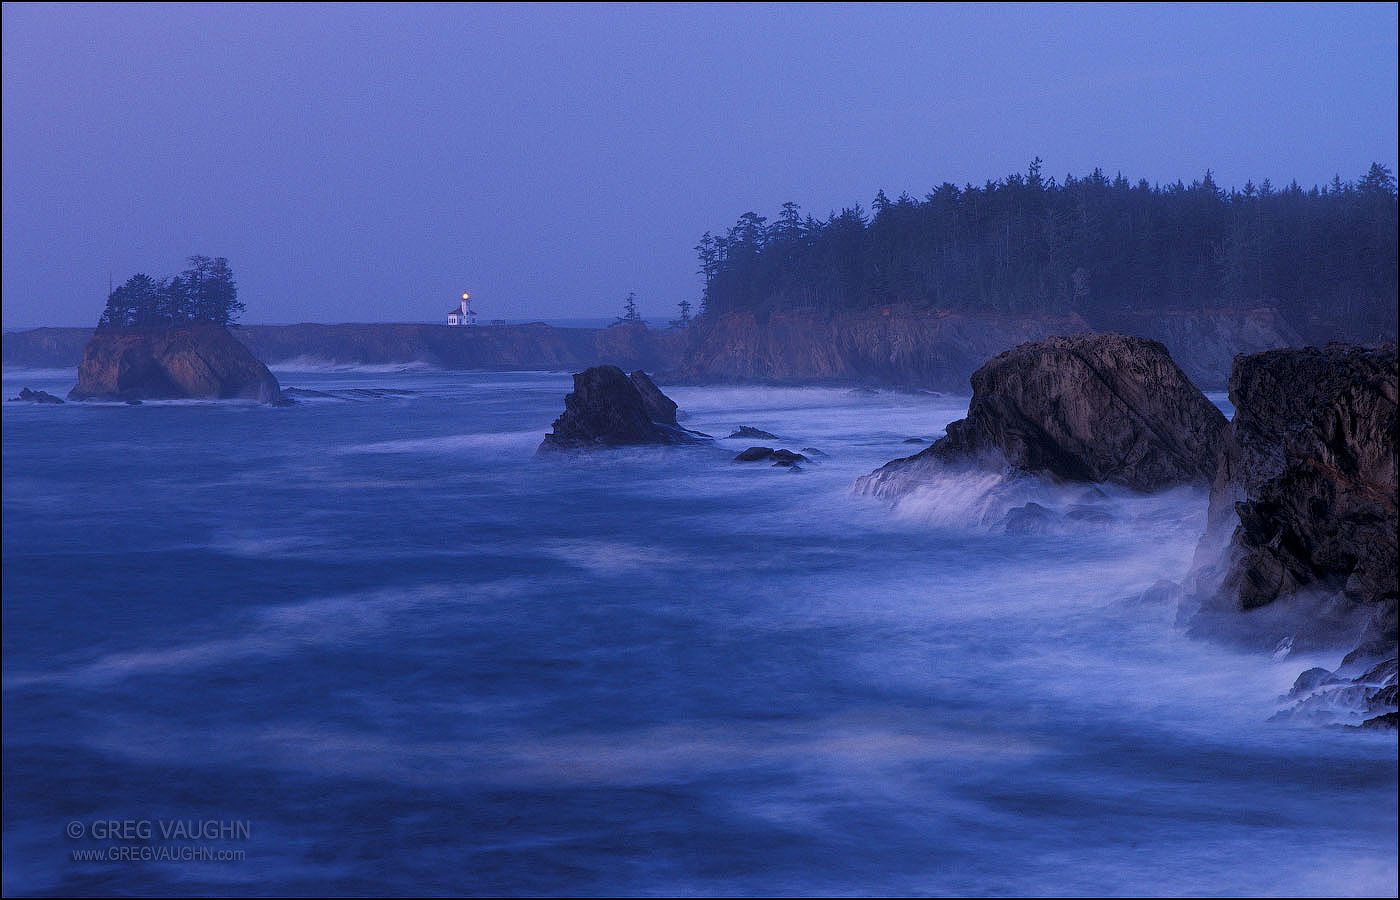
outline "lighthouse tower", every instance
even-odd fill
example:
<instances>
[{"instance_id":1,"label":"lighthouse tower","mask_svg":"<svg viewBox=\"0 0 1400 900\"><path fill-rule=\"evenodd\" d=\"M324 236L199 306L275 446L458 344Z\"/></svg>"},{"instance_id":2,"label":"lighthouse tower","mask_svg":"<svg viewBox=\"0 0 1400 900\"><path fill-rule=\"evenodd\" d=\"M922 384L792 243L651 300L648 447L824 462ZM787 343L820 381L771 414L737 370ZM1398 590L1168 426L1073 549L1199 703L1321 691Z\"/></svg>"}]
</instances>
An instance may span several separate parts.
<instances>
[{"instance_id":1,"label":"lighthouse tower","mask_svg":"<svg viewBox=\"0 0 1400 900\"><path fill-rule=\"evenodd\" d=\"M470 294L464 291L461 296L459 307L448 311L446 323L450 326L472 326L476 324L476 312L470 308Z\"/></svg>"}]
</instances>

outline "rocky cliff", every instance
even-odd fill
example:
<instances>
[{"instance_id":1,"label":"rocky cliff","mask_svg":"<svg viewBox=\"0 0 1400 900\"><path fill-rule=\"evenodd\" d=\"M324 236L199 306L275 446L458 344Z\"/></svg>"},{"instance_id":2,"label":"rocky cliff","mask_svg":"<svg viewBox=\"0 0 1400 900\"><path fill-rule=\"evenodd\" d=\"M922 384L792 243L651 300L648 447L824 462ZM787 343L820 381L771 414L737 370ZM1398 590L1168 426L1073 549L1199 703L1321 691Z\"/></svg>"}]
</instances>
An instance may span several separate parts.
<instances>
[{"instance_id":1,"label":"rocky cliff","mask_svg":"<svg viewBox=\"0 0 1400 900\"><path fill-rule=\"evenodd\" d=\"M130 330L98 329L87 343L78 372L78 383L69 395L69 400L130 400L196 398L201 399L244 399L274 403L281 399L280 386L269 370L224 328L207 324L180 328Z\"/></svg>"},{"instance_id":2,"label":"rocky cliff","mask_svg":"<svg viewBox=\"0 0 1400 900\"><path fill-rule=\"evenodd\" d=\"M374 324L239 326L230 332L258 358L274 366L290 362L335 365L397 365L419 363L446 369L553 370L578 369L603 362L662 372L675 367L682 357L687 339L685 332L634 325L607 329L554 327L543 323L520 325L489 325L467 328L440 325ZM78 366L93 329L44 328L3 334L3 360L6 367L39 368L66 368Z\"/></svg>"},{"instance_id":3,"label":"rocky cliff","mask_svg":"<svg viewBox=\"0 0 1400 900\"><path fill-rule=\"evenodd\" d=\"M966 419L949 424L946 436L913 457L895 460L858 482L858 489L879 495L898 494L930 472L946 465L968 465L994 470L1012 469L1071 481L1109 483L1147 492L1181 484L1209 484L1214 475L1227 420L1179 370L1164 347L1154 341L1114 334L1063 336L1025 344L994 357L972 375L973 396Z\"/></svg>"},{"instance_id":4,"label":"rocky cliff","mask_svg":"<svg viewBox=\"0 0 1400 900\"><path fill-rule=\"evenodd\" d=\"M734 313L693 329L686 355L675 375L697 381L751 380L859 380L887 385L964 392L969 375L988 358L1019 344L1049 337L1099 331L1120 331L1161 341L1193 383L1206 388L1225 387L1234 355L1298 344L1298 336L1274 309L1165 311L1118 314L1102 321L1088 321L1076 315L996 315L894 306L832 315L802 309L774 313L763 321L750 312Z\"/></svg>"},{"instance_id":5,"label":"rocky cliff","mask_svg":"<svg viewBox=\"0 0 1400 900\"><path fill-rule=\"evenodd\" d=\"M750 311L723 316L711 324L694 327L684 360L676 372L679 377L699 381L811 381L822 380L863 381L887 385L964 392L970 373L987 358L1017 344L1055 334L1088 331L1089 325L1077 317L979 315L895 307L833 315L804 310L776 312L762 322Z\"/></svg>"},{"instance_id":6,"label":"rocky cliff","mask_svg":"<svg viewBox=\"0 0 1400 900\"><path fill-rule=\"evenodd\" d=\"M1354 663L1395 653L1397 594L1397 358L1395 344L1368 347L1339 345L1262 353L1238 359L1229 385L1235 410L1212 491L1207 531L1198 550L1193 592L1202 605L1194 627L1204 633L1235 632L1264 645L1296 649L1355 648Z\"/></svg>"}]
</instances>

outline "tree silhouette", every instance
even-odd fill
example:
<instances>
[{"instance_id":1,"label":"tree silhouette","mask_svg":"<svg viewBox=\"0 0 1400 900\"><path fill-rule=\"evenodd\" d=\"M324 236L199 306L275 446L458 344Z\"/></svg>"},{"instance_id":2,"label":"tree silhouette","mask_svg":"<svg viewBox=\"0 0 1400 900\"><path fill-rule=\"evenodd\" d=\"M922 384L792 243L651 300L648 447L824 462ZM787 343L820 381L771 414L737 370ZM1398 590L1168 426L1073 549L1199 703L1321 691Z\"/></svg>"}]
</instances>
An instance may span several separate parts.
<instances>
[{"instance_id":1,"label":"tree silhouette","mask_svg":"<svg viewBox=\"0 0 1400 900\"><path fill-rule=\"evenodd\" d=\"M134 275L109 294L106 306L99 320L99 328L130 328L171 327L201 322L233 327L245 306L237 298L237 287L226 257L213 258L195 255L188 258L189 268L177 276L157 281L144 274Z\"/></svg>"}]
</instances>

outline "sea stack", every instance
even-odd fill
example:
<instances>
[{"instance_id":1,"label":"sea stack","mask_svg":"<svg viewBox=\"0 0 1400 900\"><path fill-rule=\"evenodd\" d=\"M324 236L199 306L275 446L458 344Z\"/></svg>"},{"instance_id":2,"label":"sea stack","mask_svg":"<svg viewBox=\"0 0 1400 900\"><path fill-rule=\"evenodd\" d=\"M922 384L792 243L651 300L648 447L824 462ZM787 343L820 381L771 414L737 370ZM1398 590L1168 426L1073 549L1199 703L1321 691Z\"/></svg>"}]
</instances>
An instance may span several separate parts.
<instances>
[{"instance_id":1,"label":"sea stack","mask_svg":"<svg viewBox=\"0 0 1400 900\"><path fill-rule=\"evenodd\" d=\"M238 399L277 404L281 399L280 385L274 375L220 324L201 323L169 328L99 328L85 346L77 384L68 395L69 400Z\"/></svg>"},{"instance_id":2,"label":"sea stack","mask_svg":"<svg viewBox=\"0 0 1400 900\"><path fill-rule=\"evenodd\" d=\"M565 397L565 411L553 424L553 428L538 448L540 452L634 445L687 443L709 439L704 435L689 431L676 425L676 404L663 394L643 371L634 372L630 377L616 366L604 365L590 368L574 376L574 390Z\"/></svg>"}]
</instances>

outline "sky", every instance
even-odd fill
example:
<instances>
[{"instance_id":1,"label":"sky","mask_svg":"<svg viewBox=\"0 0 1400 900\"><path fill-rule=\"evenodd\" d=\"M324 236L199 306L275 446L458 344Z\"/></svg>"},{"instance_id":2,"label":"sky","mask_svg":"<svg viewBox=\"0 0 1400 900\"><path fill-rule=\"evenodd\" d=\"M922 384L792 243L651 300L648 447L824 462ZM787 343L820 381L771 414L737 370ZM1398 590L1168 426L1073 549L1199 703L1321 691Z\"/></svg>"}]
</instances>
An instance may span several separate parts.
<instances>
[{"instance_id":1,"label":"sky","mask_svg":"<svg viewBox=\"0 0 1400 900\"><path fill-rule=\"evenodd\" d=\"M979 184L1021 171L1038 155L1047 174L1083 176L1094 168L1161 183L1200 178L1208 168L1220 184L1356 181L1373 162L1397 167L1397 6L1393 4L1186 5L736 4L127 5L3 4L3 284L3 327L96 324L111 279L178 274L190 254L228 257L245 304L244 323L438 321L467 289L483 319L562 319L618 315L630 291L644 316L665 321L701 293L694 247L704 231L722 232L749 209L771 218L786 200L819 217L885 192L920 197L943 181Z\"/></svg>"}]
</instances>

